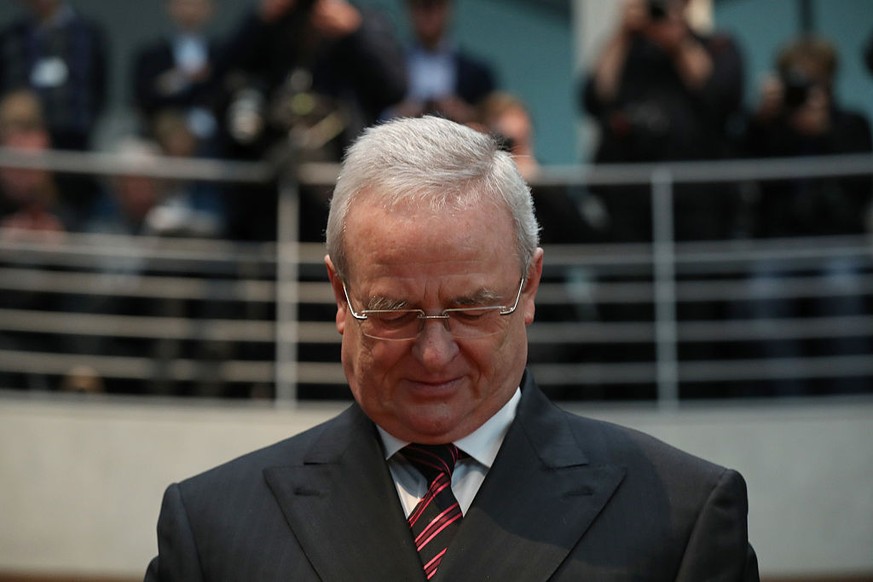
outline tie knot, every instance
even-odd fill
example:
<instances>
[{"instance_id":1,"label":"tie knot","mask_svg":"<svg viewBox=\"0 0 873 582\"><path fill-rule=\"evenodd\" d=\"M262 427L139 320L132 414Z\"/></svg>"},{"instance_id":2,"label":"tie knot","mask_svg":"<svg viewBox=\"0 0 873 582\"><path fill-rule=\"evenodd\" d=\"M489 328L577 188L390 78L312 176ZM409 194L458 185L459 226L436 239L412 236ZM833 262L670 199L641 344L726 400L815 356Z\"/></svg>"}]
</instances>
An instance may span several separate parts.
<instances>
[{"instance_id":1,"label":"tie knot","mask_svg":"<svg viewBox=\"0 0 873 582\"><path fill-rule=\"evenodd\" d=\"M459 448L453 444L432 445L418 444L413 443L403 448L403 456L410 462L431 482L440 474L445 474L451 476L457 462L463 455Z\"/></svg>"}]
</instances>

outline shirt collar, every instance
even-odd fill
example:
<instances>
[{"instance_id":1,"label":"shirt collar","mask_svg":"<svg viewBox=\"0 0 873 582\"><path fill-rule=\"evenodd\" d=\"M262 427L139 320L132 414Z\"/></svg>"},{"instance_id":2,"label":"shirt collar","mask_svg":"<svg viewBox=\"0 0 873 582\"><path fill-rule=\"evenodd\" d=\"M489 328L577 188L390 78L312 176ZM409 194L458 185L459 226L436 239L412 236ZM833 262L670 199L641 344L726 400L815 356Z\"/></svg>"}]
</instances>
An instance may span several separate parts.
<instances>
[{"instance_id":1,"label":"shirt collar","mask_svg":"<svg viewBox=\"0 0 873 582\"><path fill-rule=\"evenodd\" d=\"M453 442L458 447L479 463L490 469L494 461L511 424L514 419L521 396L521 392L518 387L508 402L481 426L470 434ZM386 460L410 443L396 438L377 425L378 432L383 442Z\"/></svg>"},{"instance_id":2,"label":"shirt collar","mask_svg":"<svg viewBox=\"0 0 873 582\"><path fill-rule=\"evenodd\" d=\"M175 44L189 43L190 44L205 44L206 42L204 35L199 33L182 30L178 30L171 38Z\"/></svg>"},{"instance_id":3,"label":"shirt collar","mask_svg":"<svg viewBox=\"0 0 873 582\"><path fill-rule=\"evenodd\" d=\"M448 38L444 38L439 42L434 50L427 49L421 44L416 41L411 44L411 52L419 57L430 56L449 56L455 53L457 49L456 43Z\"/></svg>"}]
</instances>

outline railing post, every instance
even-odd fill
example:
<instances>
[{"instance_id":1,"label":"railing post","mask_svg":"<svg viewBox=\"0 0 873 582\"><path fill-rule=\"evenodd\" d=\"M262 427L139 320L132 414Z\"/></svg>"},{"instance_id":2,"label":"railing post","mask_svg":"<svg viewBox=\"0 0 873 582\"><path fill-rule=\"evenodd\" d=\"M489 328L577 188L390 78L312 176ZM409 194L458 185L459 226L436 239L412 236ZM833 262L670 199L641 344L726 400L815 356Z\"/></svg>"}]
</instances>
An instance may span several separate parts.
<instances>
[{"instance_id":1,"label":"railing post","mask_svg":"<svg viewBox=\"0 0 873 582\"><path fill-rule=\"evenodd\" d=\"M275 401L277 406L287 406L296 404L297 394L297 356L299 299L298 295L300 194L296 164L290 163L280 172L278 181L277 235L275 348L276 352L275 375Z\"/></svg>"},{"instance_id":2,"label":"railing post","mask_svg":"<svg viewBox=\"0 0 873 582\"><path fill-rule=\"evenodd\" d=\"M659 168L652 173L651 183L653 234L653 253L655 324L657 401L660 407L675 407L678 403L678 381L675 258L675 249L673 215L673 176L668 168Z\"/></svg>"}]
</instances>

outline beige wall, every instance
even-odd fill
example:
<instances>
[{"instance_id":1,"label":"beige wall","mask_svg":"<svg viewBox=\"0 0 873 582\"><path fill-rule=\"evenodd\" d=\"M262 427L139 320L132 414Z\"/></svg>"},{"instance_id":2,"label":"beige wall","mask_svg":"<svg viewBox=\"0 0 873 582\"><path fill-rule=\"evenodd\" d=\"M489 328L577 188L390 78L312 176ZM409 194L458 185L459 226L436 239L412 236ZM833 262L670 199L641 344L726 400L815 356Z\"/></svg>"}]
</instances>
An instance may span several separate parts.
<instances>
[{"instance_id":1,"label":"beige wall","mask_svg":"<svg viewBox=\"0 0 873 582\"><path fill-rule=\"evenodd\" d=\"M335 413L338 408L275 409L238 405L164 403L124 399L82 400L23 399L7 394L0 404L0 571L140 577L156 548L154 529L163 489L169 483L299 431ZM588 409L585 413L639 428L690 451L742 471L750 489L750 529L764 575L842 573L873 574L873 416L873 400L848 403L741 406L671 410Z\"/></svg>"}]
</instances>

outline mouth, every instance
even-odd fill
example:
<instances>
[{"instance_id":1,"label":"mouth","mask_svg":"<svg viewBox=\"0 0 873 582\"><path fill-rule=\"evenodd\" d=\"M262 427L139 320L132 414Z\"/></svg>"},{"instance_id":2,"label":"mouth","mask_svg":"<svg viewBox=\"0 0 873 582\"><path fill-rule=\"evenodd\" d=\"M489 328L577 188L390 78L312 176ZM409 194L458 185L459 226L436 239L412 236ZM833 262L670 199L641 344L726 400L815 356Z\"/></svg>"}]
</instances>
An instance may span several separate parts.
<instances>
[{"instance_id":1,"label":"mouth","mask_svg":"<svg viewBox=\"0 0 873 582\"><path fill-rule=\"evenodd\" d=\"M444 397L460 388L461 382L461 378L448 378L446 379L408 379L407 384L410 392L422 397Z\"/></svg>"}]
</instances>

